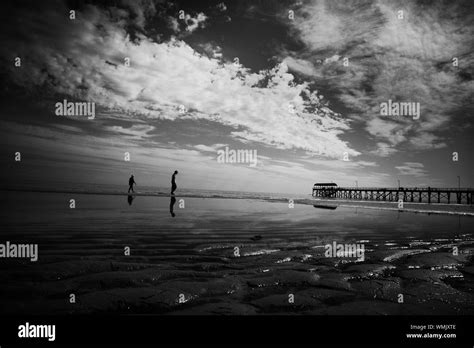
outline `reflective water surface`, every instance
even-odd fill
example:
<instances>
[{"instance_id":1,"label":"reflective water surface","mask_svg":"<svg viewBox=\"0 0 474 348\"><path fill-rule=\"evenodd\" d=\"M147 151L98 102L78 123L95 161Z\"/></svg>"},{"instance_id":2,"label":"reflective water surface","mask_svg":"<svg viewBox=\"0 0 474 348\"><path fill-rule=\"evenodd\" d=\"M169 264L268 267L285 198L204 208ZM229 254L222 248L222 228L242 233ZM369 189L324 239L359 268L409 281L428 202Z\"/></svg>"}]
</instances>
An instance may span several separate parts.
<instances>
[{"instance_id":1,"label":"reflective water surface","mask_svg":"<svg viewBox=\"0 0 474 348\"><path fill-rule=\"evenodd\" d=\"M0 243L39 243L39 259L36 263L23 259L0 259L0 305L2 313L55 313L265 314L470 314L474 314L473 217L467 217L402 213L393 211L340 207L334 210L296 204L292 209L288 204L254 199L195 198L141 197L48 193L6 192L0 217ZM326 244L340 243L364 245L364 260L350 257L325 257ZM76 199L76 209L69 209L70 198ZM70 303L70 293L75 295L77 303Z\"/></svg>"}]
</instances>

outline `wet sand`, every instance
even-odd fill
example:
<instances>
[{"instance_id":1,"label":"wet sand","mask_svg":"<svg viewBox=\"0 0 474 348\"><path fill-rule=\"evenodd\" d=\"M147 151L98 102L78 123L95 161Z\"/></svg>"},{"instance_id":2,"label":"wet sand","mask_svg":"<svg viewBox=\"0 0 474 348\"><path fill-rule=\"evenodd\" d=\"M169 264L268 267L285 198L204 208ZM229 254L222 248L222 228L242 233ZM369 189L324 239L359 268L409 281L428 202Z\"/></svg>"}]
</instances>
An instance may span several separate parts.
<instances>
[{"instance_id":1,"label":"wet sand","mask_svg":"<svg viewBox=\"0 0 474 348\"><path fill-rule=\"evenodd\" d=\"M469 216L474 217L474 206L470 205L462 204L432 203L403 202L403 206L399 207L398 202L378 201L362 200L364 201L354 200L324 199L318 199L312 200L299 200L305 204L325 204L340 207L351 207L367 209L388 210L418 214L429 214L456 215Z\"/></svg>"},{"instance_id":2,"label":"wet sand","mask_svg":"<svg viewBox=\"0 0 474 348\"><path fill-rule=\"evenodd\" d=\"M127 196L119 196L48 193L6 192L0 219L0 242L39 243L39 259L36 263L23 259L0 259L0 306L2 314L128 313L133 314L348 314L474 314L473 218L468 216L425 215L339 206L336 210L316 209L307 204L297 204L291 210L287 203L248 199L191 198L177 196L173 209L175 217L170 216L170 197L135 197L130 204ZM346 257L326 257L324 245L334 243L362 243L365 247L364 261ZM69 198L76 199L76 209L69 209ZM76 304L68 303L71 292L76 295ZM126 246L131 248L130 256L123 255ZM453 246L459 249L458 255L453 255ZM287 300L294 294L294 304ZM398 302L401 293L404 303Z\"/></svg>"}]
</instances>

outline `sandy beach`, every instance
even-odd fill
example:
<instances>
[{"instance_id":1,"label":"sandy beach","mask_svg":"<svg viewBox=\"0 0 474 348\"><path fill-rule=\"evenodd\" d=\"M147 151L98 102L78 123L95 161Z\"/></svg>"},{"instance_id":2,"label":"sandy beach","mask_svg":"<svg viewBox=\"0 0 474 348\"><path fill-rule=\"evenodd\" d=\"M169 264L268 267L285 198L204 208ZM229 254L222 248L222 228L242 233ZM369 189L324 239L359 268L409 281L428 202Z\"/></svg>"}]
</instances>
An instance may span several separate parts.
<instances>
[{"instance_id":1,"label":"sandy beach","mask_svg":"<svg viewBox=\"0 0 474 348\"><path fill-rule=\"evenodd\" d=\"M70 194L52 193L5 192L8 205L1 213L1 240L22 243L38 243L40 256L36 262L23 259L6 259L1 264L2 283L0 301L5 314L123 313L140 314L372 314L474 314L474 282L472 220L469 216L428 215L339 206L336 210L317 209L307 204L297 204L291 209L288 204L254 199L184 198L177 196L173 209L175 217L170 216L170 197L135 197L130 205L128 196L110 195L75 195L76 209L69 209ZM364 261L349 257L325 257L325 245L333 243L362 243L365 248ZM76 303L70 304L69 295L76 295ZM130 255L125 255L124 247L130 247ZM398 301L398 295L403 293L403 304ZM458 247L459 253L453 256L453 247ZM287 301L290 294L294 296L294 303Z\"/></svg>"}]
</instances>

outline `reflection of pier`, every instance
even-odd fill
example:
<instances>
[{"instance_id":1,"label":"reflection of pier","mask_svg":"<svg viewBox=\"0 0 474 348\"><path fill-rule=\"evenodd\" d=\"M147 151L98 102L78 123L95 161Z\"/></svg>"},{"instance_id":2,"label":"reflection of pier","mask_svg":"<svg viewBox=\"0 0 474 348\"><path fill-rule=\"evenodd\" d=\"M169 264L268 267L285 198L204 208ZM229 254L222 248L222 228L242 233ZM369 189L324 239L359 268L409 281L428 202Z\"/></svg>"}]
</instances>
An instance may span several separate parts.
<instances>
[{"instance_id":1,"label":"reflection of pier","mask_svg":"<svg viewBox=\"0 0 474 348\"><path fill-rule=\"evenodd\" d=\"M338 206L336 205L318 204L312 206L315 208L320 209L334 210L337 209Z\"/></svg>"},{"instance_id":2,"label":"reflection of pier","mask_svg":"<svg viewBox=\"0 0 474 348\"><path fill-rule=\"evenodd\" d=\"M433 188L429 187L421 188L410 188L406 187L394 188L358 187L339 187L335 184L315 184L313 188L313 197L328 198L336 198L343 199L383 201L390 201L397 202L402 199L404 202L433 203L440 203L473 204L473 199L474 189L470 188Z\"/></svg>"}]
</instances>

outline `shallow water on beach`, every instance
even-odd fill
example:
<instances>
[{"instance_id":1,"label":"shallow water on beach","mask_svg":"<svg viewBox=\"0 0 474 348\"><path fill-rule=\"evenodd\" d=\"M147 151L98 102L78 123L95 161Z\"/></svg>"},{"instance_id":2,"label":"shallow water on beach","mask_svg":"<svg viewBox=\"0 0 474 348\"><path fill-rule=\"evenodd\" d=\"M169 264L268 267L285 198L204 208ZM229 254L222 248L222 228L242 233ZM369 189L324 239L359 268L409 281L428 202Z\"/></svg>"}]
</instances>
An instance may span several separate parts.
<instances>
[{"instance_id":1,"label":"shallow water on beach","mask_svg":"<svg viewBox=\"0 0 474 348\"><path fill-rule=\"evenodd\" d=\"M177 196L175 203L168 197L136 197L82 194L5 192L0 218L0 243L39 243L39 261L33 262L23 259L2 259L0 263L0 305L2 313L104 313L225 314L296 313L307 314L474 314L473 217L426 215L343 207L331 210L296 204L292 209L287 203L271 202L255 199L183 198ZM325 257L325 245L335 243L363 244L365 250L364 261L352 257ZM69 209L70 198L76 199L76 209ZM70 293L76 294L76 304L69 303ZM124 247L130 247L130 256L124 255ZM458 247L458 255L453 255L453 247ZM398 302L401 293L404 303Z\"/></svg>"}]
</instances>

